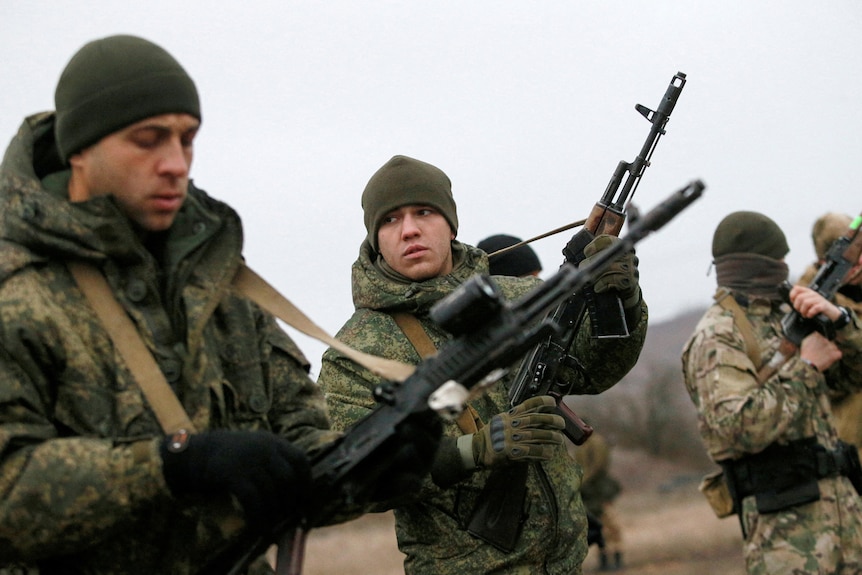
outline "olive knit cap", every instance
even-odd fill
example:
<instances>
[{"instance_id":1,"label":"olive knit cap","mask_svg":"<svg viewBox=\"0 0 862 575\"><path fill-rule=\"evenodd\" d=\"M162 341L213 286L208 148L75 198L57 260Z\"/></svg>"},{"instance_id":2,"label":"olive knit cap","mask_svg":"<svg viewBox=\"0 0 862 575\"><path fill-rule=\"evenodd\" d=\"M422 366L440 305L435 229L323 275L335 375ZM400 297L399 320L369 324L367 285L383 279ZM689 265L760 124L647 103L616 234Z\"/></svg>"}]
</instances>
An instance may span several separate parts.
<instances>
[{"instance_id":1,"label":"olive knit cap","mask_svg":"<svg viewBox=\"0 0 862 575\"><path fill-rule=\"evenodd\" d=\"M396 155L380 168L369 180L362 195L361 203L364 213L364 222L367 232L367 239L375 251L379 251L377 233L386 214L395 209L409 205L425 205L437 209L449 223L452 233L457 235L458 225L457 211L451 188L451 182L445 173L431 164L401 155Z\"/></svg>"},{"instance_id":2,"label":"olive knit cap","mask_svg":"<svg viewBox=\"0 0 862 575\"><path fill-rule=\"evenodd\" d=\"M823 215L815 221L812 231L812 238L815 250L818 260L824 259L827 252L833 243L847 232L852 220L851 216L841 213L831 212Z\"/></svg>"},{"instance_id":3,"label":"olive knit cap","mask_svg":"<svg viewBox=\"0 0 862 575\"><path fill-rule=\"evenodd\" d=\"M715 230L712 247L712 254L714 258L734 253L742 253L757 254L779 260L785 257L789 249L784 233L772 219L760 213L748 211L740 211L729 214L721 221Z\"/></svg>"},{"instance_id":4,"label":"olive knit cap","mask_svg":"<svg viewBox=\"0 0 862 575\"><path fill-rule=\"evenodd\" d=\"M95 143L106 136L136 122L153 116L170 113L185 113L201 119L199 98L194 82L178 62L162 48L142 38L126 35L116 35L89 42L74 55L62 72L55 91L56 124L55 129L58 150L64 162L73 154Z\"/></svg>"}]
</instances>

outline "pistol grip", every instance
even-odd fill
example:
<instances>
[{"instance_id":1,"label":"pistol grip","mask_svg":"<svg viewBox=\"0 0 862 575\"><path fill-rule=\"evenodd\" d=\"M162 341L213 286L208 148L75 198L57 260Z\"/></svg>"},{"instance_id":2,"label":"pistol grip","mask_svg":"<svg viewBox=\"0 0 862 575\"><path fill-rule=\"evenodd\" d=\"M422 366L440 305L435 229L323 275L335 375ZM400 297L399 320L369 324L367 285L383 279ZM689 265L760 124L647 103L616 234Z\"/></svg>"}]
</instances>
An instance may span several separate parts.
<instances>
[{"instance_id":1,"label":"pistol grip","mask_svg":"<svg viewBox=\"0 0 862 575\"><path fill-rule=\"evenodd\" d=\"M549 394L556 399L558 414L564 418L566 426L563 432L566 437L576 445L582 445L587 441L594 431L592 427L585 422L572 410L566 405L561 395L553 393Z\"/></svg>"}]
</instances>

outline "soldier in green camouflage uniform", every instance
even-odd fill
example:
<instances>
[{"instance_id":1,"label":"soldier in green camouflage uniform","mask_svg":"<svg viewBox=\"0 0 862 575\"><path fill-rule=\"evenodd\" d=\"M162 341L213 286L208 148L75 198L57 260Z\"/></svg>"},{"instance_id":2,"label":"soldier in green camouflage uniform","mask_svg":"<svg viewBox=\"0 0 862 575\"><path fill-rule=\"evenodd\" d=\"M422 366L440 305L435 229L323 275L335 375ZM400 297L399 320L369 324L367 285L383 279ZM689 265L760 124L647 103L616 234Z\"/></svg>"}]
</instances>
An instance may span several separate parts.
<instances>
[{"instance_id":1,"label":"soldier in green camouflage uniform","mask_svg":"<svg viewBox=\"0 0 862 575\"><path fill-rule=\"evenodd\" d=\"M562 418L546 413L554 403L550 397L534 398L508 412L508 379L469 404L477 430L468 434L456 423L447 424L444 439L432 469L432 477L412 501L394 509L399 547L406 555L405 573L415 575L504 573L569 575L578 574L587 551L585 513L579 493L581 469L562 445ZM437 348L452 337L428 319L429 309L474 274L488 272L487 254L454 239L459 226L449 178L433 165L398 155L377 171L367 184L362 201L368 235L351 270L355 313L337 334L341 340L365 352L415 364L421 357L390 314L403 311L413 315ZM598 394L616 383L636 362L646 333L647 309L640 296L633 253L626 255L625 262L596 281L596 289L620 289L624 299L632 335L628 339L592 340L588 324L580 333L574 352L584 367L574 375L576 393ZM520 457L521 466L530 461L523 527L515 548L508 554L466 533L473 507L491 470ZM325 354L318 382L324 390L334 428L344 429L375 407L371 391L381 380L330 348ZM507 299L519 297L537 284L537 279L499 276L495 278ZM588 256L610 240L600 235L586 251ZM496 425L508 435L487 435ZM521 435L512 430L511 421L521 422Z\"/></svg>"},{"instance_id":2,"label":"soldier in green camouflage uniform","mask_svg":"<svg viewBox=\"0 0 862 575\"><path fill-rule=\"evenodd\" d=\"M769 361L782 338L781 319L789 309L776 288L789 274L783 259L788 250L784 234L772 220L756 212L734 212L718 225L713 239L713 254L720 294L730 293L730 300L717 296L717 303L707 311L684 348L682 358L686 387L699 413L699 429L710 457L722 465L731 487L736 492L748 572L752 574L849 574L862 571L862 504L847 475L853 475L845 464L856 450L840 445L830 411L830 392L862 388L862 334L855 312L844 312L807 287L795 286L789 295L793 306L806 318L822 313L835 323L838 335L833 343L816 332L804 339L798 351L773 375L760 382L757 364ZM735 305L741 316L734 319Z\"/></svg>"},{"instance_id":3,"label":"soldier in green camouflage uniform","mask_svg":"<svg viewBox=\"0 0 862 575\"><path fill-rule=\"evenodd\" d=\"M242 229L237 213L194 186L188 178L194 140L201 118L197 89L182 67L163 49L139 37L115 36L88 43L70 60L56 88L56 112L27 117L0 165L0 519L0 574L194 574L204 563L245 531L269 529L274 523L298 518L311 491L307 455L339 435L330 429L322 394L308 376L308 361L270 315L228 288L241 261ZM85 262L100 270L199 432L166 439L153 410L99 320L71 276L66 262Z\"/></svg>"}]
</instances>

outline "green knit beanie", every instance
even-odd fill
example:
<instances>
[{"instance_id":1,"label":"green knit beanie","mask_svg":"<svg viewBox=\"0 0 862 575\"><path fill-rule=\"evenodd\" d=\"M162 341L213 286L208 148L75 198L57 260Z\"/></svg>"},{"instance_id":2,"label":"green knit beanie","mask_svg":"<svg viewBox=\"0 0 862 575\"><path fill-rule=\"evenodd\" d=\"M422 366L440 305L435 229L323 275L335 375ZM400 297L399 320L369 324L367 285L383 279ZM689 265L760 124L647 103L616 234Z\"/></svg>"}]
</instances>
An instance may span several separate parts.
<instances>
[{"instance_id":1,"label":"green knit beanie","mask_svg":"<svg viewBox=\"0 0 862 575\"><path fill-rule=\"evenodd\" d=\"M426 205L439 210L451 227L453 234L457 234L458 226L457 211L451 188L451 182L444 172L432 165L406 156L396 155L385 164L371 177L363 193L361 202L364 213L364 221L367 232L367 239L376 252L378 248L377 234L382 220L390 211L406 205Z\"/></svg>"},{"instance_id":2,"label":"green knit beanie","mask_svg":"<svg viewBox=\"0 0 862 575\"><path fill-rule=\"evenodd\" d=\"M172 113L186 113L201 120L199 99L195 84L179 63L162 48L142 38L125 35L117 35L93 41L83 46L71 59L62 73L55 91L56 125L55 130L58 149L64 162L73 154L95 143L104 137L138 121L157 115Z\"/></svg>"},{"instance_id":3,"label":"green knit beanie","mask_svg":"<svg viewBox=\"0 0 862 575\"><path fill-rule=\"evenodd\" d=\"M789 250L785 235L776 223L765 215L756 212L744 211L738 211L730 214L723 219L716 228L713 239L712 252L714 258L734 253L750 253L762 255L778 260L784 259Z\"/></svg>"}]
</instances>

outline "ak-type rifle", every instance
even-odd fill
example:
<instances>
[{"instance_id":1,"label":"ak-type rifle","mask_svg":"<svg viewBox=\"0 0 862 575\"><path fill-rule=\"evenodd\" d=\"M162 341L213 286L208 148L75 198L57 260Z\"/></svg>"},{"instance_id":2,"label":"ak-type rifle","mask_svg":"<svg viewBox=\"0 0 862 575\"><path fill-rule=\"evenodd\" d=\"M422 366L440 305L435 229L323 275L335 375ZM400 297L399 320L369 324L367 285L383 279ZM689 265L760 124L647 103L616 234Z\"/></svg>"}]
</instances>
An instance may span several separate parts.
<instances>
[{"instance_id":1,"label":"ak-type rifle","mask_svg":"<svg viewBox=\"0 0 862 575\"><path fill-rule=\"evenodd\" d=\"M859 229L862 224L862 213L852 220L844 234L834 241L826 253L822 264L808 286L826 299L831 301L853 267L858 265L862 251L862 234ZM776 373L786 361L796 353L805 337L816 331L828 339L834 339L836 332L836 324L823 314L810 318L803 317L797 310L791 308L781 319L783 337L778 349L769 361L758 371L758 381L764 381ZM789 292L790 284L784 284L784 292Z\"/></svg>"},{"instance_id":2,"label":"ak-type rifle","mask_svg":"<svg viewBox=\"0 0 862 575\"><path fill-rule=\"evenodd\" d=\"M565 435L576 445L584 443L592 432L591 428L564 404L562 397L570 393L570 383L558 377L560 367L580 368L577 359L568 354L588 310L593 337L605 338L629 336L629 331L622 302L616 294L607 293L595 294L590 284L578 291L574 291L549 313L548 321L557 325L558 329L539 343L524 361L510 388L510 405L515 406L536 395L552 395L557 400L559 411L566 421ZM686 75L679 71L672 79L659 105L653 110L639 104L634 108L652 124L648 135L635 159L630 162L620 161L599 201L595 204L583 226L571 239L563 249L564 263L577 266L585 259L584 248L597 236L603 234L618 236L626 219L627 208L645 170L650 165L651 157L660 138L666 131L666 126L686 81Z\"/></svg>"},{"instance_id":3,"label":"ak-type rifle","mask_svg":"<svg viewBox=\"0 0 862 575\"><path fill-rule=\"evenodd\" d=\"M309 496L308 514L302 526L281 525L273 532L243 536L206 566L199 575L238 575L272 544L279 541L279 564L289 563L291 573L301 572L302 538L306 529L327 524L347 506L361 505L379 482L382 464L390 454L391 441L399 436L398 430L418 415L429 413L429 409L454 417L468 400L501 377L514 360L559 327L547 317L547 312L560 302L589 283L637 242L664 225L702 194L705 185L697 180L676 192L638 221L620 242L602 251L583 268L565 264L550 278L514 302L504 301L497 286L489 276L479 275L473 277L431 309L431 318L454 336L437 353L423 360L403 382L383 382L374 392L378 405L372 412L357 422L312 462L313 491Z\"/></svg>"}]
</instances>

